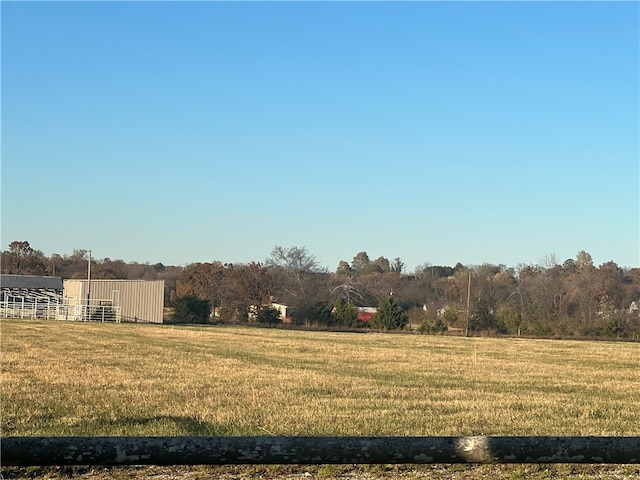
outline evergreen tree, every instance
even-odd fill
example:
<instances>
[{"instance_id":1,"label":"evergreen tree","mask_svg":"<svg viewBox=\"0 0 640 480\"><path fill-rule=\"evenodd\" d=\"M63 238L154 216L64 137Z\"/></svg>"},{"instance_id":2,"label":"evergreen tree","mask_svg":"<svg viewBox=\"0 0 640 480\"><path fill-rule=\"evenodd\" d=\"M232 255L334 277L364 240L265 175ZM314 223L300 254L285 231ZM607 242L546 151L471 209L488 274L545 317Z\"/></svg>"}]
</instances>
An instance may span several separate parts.
<instances>
[{"instance_id":1,"label":"evergreen tree","mask_svg":"<svg viewBox=\"0 0 640 480\"><path fill-rule=\"evenodd\" d=\"M266 324L273 325L281 323L281 315L280 310L274 307L270 306L264 306L258 310L257 315L257 321L262 324Z\"/></svg>"},{"instance_id":2,"label":"evergreen tree","mask_svg":"<svg viewBox=\"0 0 640 480\"><path fill-rule=\"evenodd\" d=\"M358 312L358 308L354 305L343 299L340 299L336 302L333 314L336 324L341 326L350 327L354 327L358 325L358 319L357 321Z\"/></svg>"},{"instance_id":3,"label":"evergreen tree","mask_svg":"<svg viewBox=\"0 0 640 480\"><path fill-rule=\"evenodd\" d=\"M394 300L393 296L389 296L379 303L376 313L372 319L372 327L380 329L387 330L404 329L408 323L408 317L400 305Z\"/></svg>"}]
</instances>

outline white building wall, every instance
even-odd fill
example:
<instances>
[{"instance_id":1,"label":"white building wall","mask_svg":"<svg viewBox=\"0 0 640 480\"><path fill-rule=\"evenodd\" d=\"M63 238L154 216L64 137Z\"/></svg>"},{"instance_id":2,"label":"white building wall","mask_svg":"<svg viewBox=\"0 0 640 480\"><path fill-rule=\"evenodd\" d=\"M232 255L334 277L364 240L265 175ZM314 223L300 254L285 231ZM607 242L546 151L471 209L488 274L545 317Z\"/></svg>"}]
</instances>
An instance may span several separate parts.
<instances>
[{"instance_id":1,"label":"white building wall","mask_svg":"<svg viewBox=\"0 0 640 480\"><path fill-rule=\"evenodd\" d=\"M70 305L79 303L86 305L89 294L91 306L98 306L108 302L115 307L120 307L120 314L123 320L157 323L163 323L164 299L164 280L155 281L133 280L90 280L70 279L64 281L64 294L65 302Z\"/></svg>"}]
</instances>

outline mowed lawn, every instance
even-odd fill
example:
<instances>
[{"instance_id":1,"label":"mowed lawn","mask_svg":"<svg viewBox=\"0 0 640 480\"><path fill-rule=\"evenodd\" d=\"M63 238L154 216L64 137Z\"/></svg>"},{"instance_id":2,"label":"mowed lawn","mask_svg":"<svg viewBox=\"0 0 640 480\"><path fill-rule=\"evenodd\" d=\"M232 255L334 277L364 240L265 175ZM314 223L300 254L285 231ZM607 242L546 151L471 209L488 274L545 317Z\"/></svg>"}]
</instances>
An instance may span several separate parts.
<instances>
[{"instance_id":1,"label":"mowed lawn","mask_svg":"<svg viewBox=\"0 0 640 480\"><path fill-rule=\"evenodd\" d=\"M2 407L2 435L429 435L640 435L640 345L633 343L451 337L368 333L332 333L234 327L177 327L173 326L2 320L1 325Z\"/></svg>"}]
</instances>

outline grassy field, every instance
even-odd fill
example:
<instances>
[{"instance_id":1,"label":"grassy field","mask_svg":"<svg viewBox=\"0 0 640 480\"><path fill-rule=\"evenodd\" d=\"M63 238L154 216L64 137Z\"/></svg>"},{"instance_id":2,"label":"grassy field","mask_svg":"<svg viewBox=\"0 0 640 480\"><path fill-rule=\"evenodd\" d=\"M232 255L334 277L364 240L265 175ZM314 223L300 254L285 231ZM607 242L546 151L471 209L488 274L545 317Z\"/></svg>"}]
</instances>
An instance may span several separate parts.
<instances>
[{"instance_id":1,"label":"grassy field","mask_svg":"<svg viewBox=\"0 0 640 480\"><path fill-rule=\"evenodd\" d=\"M385 334L328 333L230 327L177 327L154 325L48 322L3 320L1 325L2 377L2 435L640 435L640 347L633 343L473 338ZM510 478L523 467L506 467Z\"/></svg>"}]
</instances>

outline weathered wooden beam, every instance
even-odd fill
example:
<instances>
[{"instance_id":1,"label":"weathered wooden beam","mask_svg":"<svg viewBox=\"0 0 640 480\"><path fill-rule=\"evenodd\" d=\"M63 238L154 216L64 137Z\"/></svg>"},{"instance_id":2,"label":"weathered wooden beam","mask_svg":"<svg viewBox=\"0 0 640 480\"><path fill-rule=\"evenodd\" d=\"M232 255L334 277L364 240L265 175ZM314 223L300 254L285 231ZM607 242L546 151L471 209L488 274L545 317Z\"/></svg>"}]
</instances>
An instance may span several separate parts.
<instances>
[{"instance_id":1,"label":"weathered wooden beam","mask_svg":"<svg viewBox=\"0 0 640 480\"><path fill-rule=\"evenodd\" d=\"M272 437L2 437L1 442L1 463L6 466L85 465L170 465L281 464L381 464L538 463L598 463L617 464L640 463L640 437L570 437L552 436L530 437L521 436L419 437Z\"/></svg>"}]
</instances>

